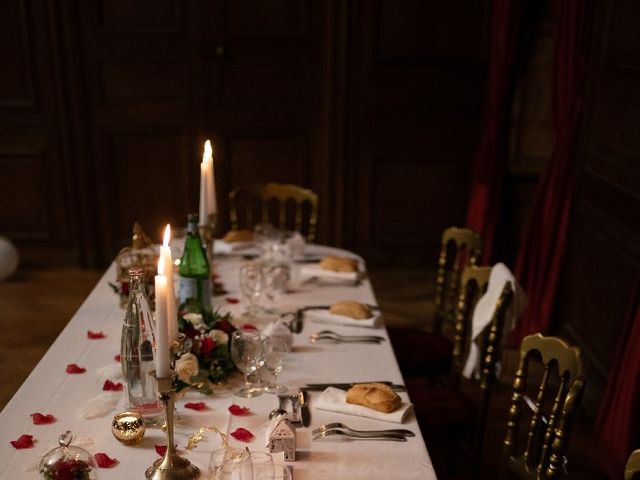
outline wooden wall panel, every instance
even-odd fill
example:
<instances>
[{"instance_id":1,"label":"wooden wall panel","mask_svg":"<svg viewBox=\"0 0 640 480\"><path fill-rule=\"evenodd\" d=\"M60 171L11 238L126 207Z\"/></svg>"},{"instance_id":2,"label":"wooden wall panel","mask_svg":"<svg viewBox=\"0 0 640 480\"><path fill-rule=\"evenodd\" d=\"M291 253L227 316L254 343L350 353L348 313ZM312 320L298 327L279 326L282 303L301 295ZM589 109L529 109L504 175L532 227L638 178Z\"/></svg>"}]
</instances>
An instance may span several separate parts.
<instances>
[{"instance_id":1,"label":"wooden wall panel","mask_svg":"<svg viewBox=\"0 0 640 480\"><path fill-rule=\"evenodd\" d=\"M177 0L138 0L134 1L124 0L100 0L97 12L100 20L99 25L104 32L125 33L165 34L178 32L181 28L181 21L183 12L182 7L185 1Z\"/></svg>"},{"instance_id":2,"label":"wooden wall panel","mask_svg":"<svg viewBox=\"0 0 640 480\"><path fill-rule=\"evenodd\" d=\"M184 64L174 64L166 62L154 64L139 63L134 65L128 64L103 64L102 69L102 76L101 80L102 90L102 101L110 105L139 103L148 103L153 102L153 108L165 104L176 104L185 106L189 104L189 79L187 71L188 66Z\"/></svg>"},{"instance_id":3,"label":"wooden wall panel","mask_svg":"<svg viewBox=\"0 0 640 480\"><path fill-rule=\"evenodd\" d=\"M0 2L0 44L5 45L5 48L0 49L0 64L11 68L3 68L2 77L0 84L0 108L10 107L35 108L36 97L34 77L35 71L33 67L34 53L31 43L32 42L26 17L27 13L25 1L14 1Z\"/></svg>"}]
</instances>

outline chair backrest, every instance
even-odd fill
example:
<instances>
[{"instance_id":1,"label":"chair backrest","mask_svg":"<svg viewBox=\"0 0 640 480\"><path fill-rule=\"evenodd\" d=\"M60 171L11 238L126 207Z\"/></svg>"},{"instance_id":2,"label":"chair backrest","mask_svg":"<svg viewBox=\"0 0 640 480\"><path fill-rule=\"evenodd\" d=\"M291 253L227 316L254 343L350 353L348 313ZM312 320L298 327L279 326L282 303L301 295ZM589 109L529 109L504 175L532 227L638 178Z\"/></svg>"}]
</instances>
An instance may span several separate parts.
<instances>
[{"instance_id":1,"label":"chair backrest","mask_svg":"<svg viewBox=\"0 0 640 480\"><path fill-rule=\"evenodd\" d=\"M555 337L545 337L540 334L533 334L523 339L520 351L520 359L513 385L513 392L508 416L507 431L503 446L503 453L507 470L520 478L527 479L541 478L554 479L563 477L565 453L570 439L576 410L581 400L586 374L584 363L578 349ZM527 381L529 374L530 360L536 356L541 359L544 369L534 400L526 396ZM518 452L518 434L525 403L527 403L532 412L529 421L525 448ZM558 385L552 388L550 383L556 368Z\"/></svg>"},{"instance_id":2,"label":"chair backrest","mask_svg":"<svg viewBox=\"0 0 640 480\"><path fill-rule=\"evenodd\" d=\"M636 480L640 479L640 449L639 449L632 452L626 464L624 474L624 480Z\"/></svg>"},{"instance_id":3,"label":"chair backrest","mask_svg":"<svg viewBox=\"0 0 640 480\"><path fill-rule=\"evenodd\" d=\"M457 374L462 371L463 365L469 349L471 320L475 306L480 297L486 292L491 271L491 267L487 266L480 267L473 265L465 268L462 274L460 285L458 301L456 309L453 343L453 351L452 355L454 371Z\"/></svg>"},{"instance_id":4,"label":"chair backrest","mask_svg":"<svg viewBox=\"0 0 640 480\"><path fill-rule=\"evenodd\" d=\"M259 223L271 223L277 227L295 230L301 232L310 243L315 239L319 200L317 194L310 190L291 184L267 183L269 184L256 184L236 188L229 193L231 228L235 230L246 228L252 228Z\"/></svg>"},{"instance_id":5,"label":"chair backrest","mask_svg":"<svg viewBox=\"0 0 640 480\"><path fill-rule=\"evenodd\" d=\"M456 304L458 300L460 280L460 276L466 266L475 265L481 253L481 238L479 234L467 228L450 227L443 232L439 257L436 281L435 309L434 330L439 333L443 322L453 324Z\"/></svg>"}]
</instances>

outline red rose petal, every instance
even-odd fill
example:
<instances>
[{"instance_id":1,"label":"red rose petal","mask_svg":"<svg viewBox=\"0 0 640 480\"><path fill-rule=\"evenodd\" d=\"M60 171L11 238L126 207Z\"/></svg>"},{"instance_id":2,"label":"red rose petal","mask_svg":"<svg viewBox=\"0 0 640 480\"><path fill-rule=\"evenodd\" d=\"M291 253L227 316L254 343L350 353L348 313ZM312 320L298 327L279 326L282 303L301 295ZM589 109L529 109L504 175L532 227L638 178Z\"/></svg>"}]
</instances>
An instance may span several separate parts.
<instances>
[{"instance_id":1,"label":"red rose petal","mask_svg":"<svg viewBox=\"0 0 640 480\"><path fill-rule=\"evenodd\" d=\"M122 355L118 354L116 356L115 354L114 360L117 362L121 362L121 356Z\"/></svg>"},{"instance_id":2,"label":"red rose petal","mask_svg":"<svg viewBox=\"0 0 640 480\"><path fill-rule=\"evenodd\" d=\"M252 440L253 439L254 435L249 431L241 427L235 430L235 431L229 434L238 440L247 442Z\"/></svg>"},{"instance_id":3,"label":"red rose petal","mask_svg":"<svg viewBox=\"0 0 640 480\"><path fill-rule=\"evenodd\" d=\"M240 300L234 297L227 297L226 299L227 303L234 304L236 304L240 302Z\"/></svg>"},{"instance_id":4,"label":"red rose petal","mask_svg":"<svg viewBox=\"0 0 640 480\"><path fill-rule=\"evenodd\" d=\"M100 468L110 468L119 463L117 459L111 458L105 453L99 452L94 455L95 460Z\"/></svg>"},{"instance_id":5,"label":"red rose petal","mask_svg":"<svg viewBox=\"0 0 640 480\"><path fill-rule=\"evenodd\" d=\"M115 383L109 380L106 380L103 386L103 391L123 391L123 384L118 382L119 383Z\"/></svg>"},{"instance_id":6,"label":"red rose petal","mask_svg":"<svg viewBox=\"0 0 640 480\"><path fill-rule=\"evenodd\" d=\"M252 324L246 323L247 324L243 324L241 328L244 331L254 331L258 330L258 328Z\"/></svg>"},{"instance_id":7,"label":"red rose petal","mask_svg":"<svg viewBox=\"0 0 640 480\"><path fill-rule=\"evenodd\" d=\"M251 413L250 409L247 407L242 407L236 404L232 404L228 409L229 412L233 415L239 416L243 415L247 415Z\"/></svg>"},{"instance_id":8,"label":"red rose petal","mask_svg":"<svg viewBox=\"0 0 640 480\"><path fill-rule=\"evenodd\" d=\"M86 369L77 365L78 364L71 364L67 365L66 369L66 373L71 374L81 374L87 371L86 370Z\"/></svg>"},{"instance_id":9,"label":"red rose petal","mask_svg":"<svg viewBox=\"0 0 640 480\"><path fill-rule=\"evenodd\" d=\"M19 449L32 448L34 445L33 441L33 437L32 435L22 434L18 439L14 441L10 441L11 444L14 448Z\"/></svg>"},{"instance_id":10,"label":"red rose petal","mask_svg":"<svg viewBox=\"0 0 640 480\"><path fill-rule=\"evenodd\" d=\"M165 455L167 448L167 446L165 445L155 445L155 449L158 455L162 457L163 456Z\"/></svg>"},{"instance_id":11,"label":"red rose petal","mask_svg":"<svg viewBox=\"0 0 640 480\"><path fill-rule=\"evenodd\" d=\"M190 402L185 404L185 408L193 409L194 410L201 411L207 409L206 403L202 402Z\"/></svg>"},{"instance_id":12,"label":"red rose petal","mask_svg":"<svg viewBox=\"0 0 640 480\"><path fill-rule=\"evenodd\" d=\"M87 337L90 339L101 339L106 338L106 335L102 332L94 332L90 330L88 330L87 333Z\"/></svg>"},{"instance_id":13,"label":"red rose petal","mask_svg":"<svg viewBox=\"0 0 640 480\"><path fill-rule=\"evenodd\" d=\"M32 413L31 416L34 424L37 425L49 424L55 422L56 418L52 415L48 414L44 415L40 413Z\"/></svg>"}]
</instances>

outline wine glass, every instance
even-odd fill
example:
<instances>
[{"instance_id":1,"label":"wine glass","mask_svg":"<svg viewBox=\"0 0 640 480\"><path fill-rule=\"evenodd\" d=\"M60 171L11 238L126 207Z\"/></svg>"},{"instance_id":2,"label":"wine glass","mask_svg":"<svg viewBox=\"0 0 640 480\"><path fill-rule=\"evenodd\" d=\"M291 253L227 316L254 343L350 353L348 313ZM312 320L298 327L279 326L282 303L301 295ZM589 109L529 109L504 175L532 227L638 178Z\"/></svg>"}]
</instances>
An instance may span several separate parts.
<instances>
[{"instance_id":1,"label":"wine glass","mask_svg":"<svg viewBox=\"0 0 640 480\"><path fill-rule=\"evenodd\" d=\"M270 466L268 465L261 465L256 467L254 473L254 480L292 480L291 472L290 468L286 465L280 464L274 464Z\"/></svg>"},{"instance_id":2,"label":"wine glass","mask_svg":"<svg viewBox=\"0 0 640 480\"><path fill-rule=\"evenodd\" d=\"M257 331L248 331L238 330L232 333L231 348L231 359L237 367L245 376L245 385L235 394L247 398L257 396L263 393L263 389L250 382L249 376L254 373L264 364L263 347L265 337Z\"/></svg>"},{"instance_id":3,"label":"wine glass","mask_svg":"<svg viewBox=\"0 0 640 480\"><path fill-rule=\"evenodd\" d=\"M274 337L266 337L264 341L263 350L264 366L274 375L274 383L265 387L265 391L278 394L280 393L284 393L288 390L286 386L279 385L277 379L278 374L283 370L284 364L284 360L288 352L288 347L285 341Z\"/></svg>"},{"instance_id":4,"label":"wine glass","mask_svg":"<svg viewBox=\"0 0 640 480\"><path fill-rule=\"evenodd\" d=\"M232 448L222 448L212 452L209 462L209 478L215 480L253 480L254 475L252 462L248 451Z\"/></svg>"},{"instance_id":5,"label":"wine glass","mask_svg":"<svg viewBox=\"0 0 640 480\"><path fill-rule=\"evenodd\" d=\"M249 306L245 313L246 316L255 317L259 311L258 304L264 288L264 276L262 270L262 263L255 261L253 262L245 262L240 268L240 286L242 294L249 301Z\"/></svg>"}]
</instances>

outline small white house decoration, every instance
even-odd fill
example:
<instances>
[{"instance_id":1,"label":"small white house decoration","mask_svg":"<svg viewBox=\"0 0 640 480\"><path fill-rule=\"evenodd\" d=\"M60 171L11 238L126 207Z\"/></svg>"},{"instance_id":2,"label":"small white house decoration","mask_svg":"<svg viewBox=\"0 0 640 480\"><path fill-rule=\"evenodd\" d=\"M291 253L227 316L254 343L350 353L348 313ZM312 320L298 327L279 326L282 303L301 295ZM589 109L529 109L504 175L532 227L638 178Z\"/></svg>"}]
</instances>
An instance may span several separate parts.
<instances>
[{"instance_id":1,"label":"small white house decoration","mask_svg":"<svg viewBox=\"0 0 640 480\"><path fill-rule=\"evenodd\" d=\"M292 424L288 417L283 417L278 422L272 431L269 437L268 448L270 453L284 452L284 460L288 462L295 461L296 443L296 429Z\"/></svg>"}]
</instances>

